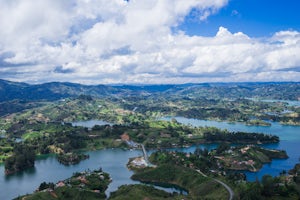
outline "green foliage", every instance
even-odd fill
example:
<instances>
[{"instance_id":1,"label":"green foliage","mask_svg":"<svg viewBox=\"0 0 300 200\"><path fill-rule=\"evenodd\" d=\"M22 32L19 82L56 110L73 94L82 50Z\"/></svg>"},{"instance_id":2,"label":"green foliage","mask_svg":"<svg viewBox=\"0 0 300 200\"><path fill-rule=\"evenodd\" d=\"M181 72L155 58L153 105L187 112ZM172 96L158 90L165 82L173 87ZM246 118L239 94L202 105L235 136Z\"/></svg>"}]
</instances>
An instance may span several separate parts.
<instances>
[{"instance_id":1,"label":"green foliage","mask_svg":"<svg viewBox=\"0 0 300 200\"><path fill-rule=\"evenodd\" d=\"M103 173L101 168L100 170L82 172L82 173L77 172L70 178L63 181L64 185L56 186L52 183L48 183L44 182L39 185L39 191L32 194L16 198L19 200L23 199L36 200L41 200L39 199L46 200L56 199L73 200L87 200L106 199L105 191L110 183L110 178L108 174L104 172Z\"/></svg>"},{"instance_id":2,"label":"green foliage","mask_svg":"<svg viewBox=\"0 0 300 200\"><path fill-rule=\"evenodd\" d=\"M135 200L144 199L159 200L163 199L170 200L179 199L183 199L186 197L176 194L171 194L164 191L160 190L157 189L152 186L142 185L123 185L119 187L117 191L111 193L109 200Z\"/></svg>"},{"instance_id":3,"label":"green foliage","mask_svg":"<svg viewBox=\"0 0 300 200\"><path fill-rule=\"evenodd\" d=\"M219 130L215 131L212 131L208 129L209 130L205 130L204 134L204 138L208 141L215 142L228 142L233 143L231 142L240 143L258 143L256 142L265 143L275 143L279 142L279 137L274 135L269 135L261 133L256 133L236 132L228 132Z\"/></svg>"},{"instance_id":4,"label":"green foliage","mask_svg":"<svg viewBox=\"0 0 300 200\"><path fill-rule=\"evenodd\" d=\"M22 134L22 138L25 140L30 140L41 137L43 135L39 132L29 132L31 133L27 133L23 135Z\"/></svg>"},{"instance_id":5,"label":"green foliage","mask_svg":"<svg viewBox=\"0 0 300 200\"><path fill-rule=\"evenodd\" d=\"M165 164L153 169L147 169L143 171L137 173L132 176L132 180L139 180L143 182L162 183L168 183L177 185L182 188L184 188L189 191L189 196L196 199L200 198L213 197L222 199L226 199L227 193L223 187L221 187L215 182L210 181L210 179L203 176L194 170L189 168L172 165L168 164ZM207 191L210 191L208 195Z\"/></svg>"},{"instance_id":6,"label":"green foliage","mask_svg":"<svg viewBox=\"0 0 300 200\"><path fill-rule=\"evenodd\" d=\"M69 200L104 200L105 198L105 194L101 194L90 191L83 190L79 190L75 188L66 187L65 185L65 187L61 187L56 189L52 192L38 192L28 196L26 196L26 200L54 200L58 199ZM19 197L21 198L17 198L16 200L20 200L24 197Z\"/></svg>"},{"instance_id":7,"label":"green foliage","mask_svg":"<svg viewBox=\"0 0 300 200\"><path fill-rule=\"evenodd\" d=\"M297 193L296 188L294 184L284 182L282 178L286 179L284 178L286 177L273 177L269 175L264 175L262 178L261 183L257 181L252 183L252 182L237 183L238 197L242 200L254 200L259 199L257 200L270 199L298 199L300 195L300 193Z\"/></svg>"},{"instance_id":8,"label":"green foliage","mask_svg":"<svg viewBox=\"0 0 300 200\"><path fill-rule=\"evenodd\" d=\"M49 188L50 189L54 189L55 185L54 183L50 183L42 182L39 187L38 190L41 191Z\"/></svg>"},{"instance_id":9,"label":"green foliage","mask_svg":"<svg viewBox=\"0 0 300 200\"><path fill-rule=\"evenodd\" d=\"M34 149L26 145L20 144L16 144L14 147L14 151L13 155L5 160L5 170L7 174L8 174L23 170L34 166L35 158L35 154Z\"/></svg>"},{"instance_id":10,"label":"green foliage","mask_svg":"<svg viewBox=\"0 0 300 200\"><path fill-rule=\"evenodd\" d=\"M69 153L65 154L61 154L57 155L57 160L61 163L65 165L70 165L77 164L82 160L88 159L89 157L89 155L87 155L79 153Z\"/></svg>"},{"instance_id":11,"label":"green foliage","mask_svg":"<svg viewBox=\"0 0 300 200\"><path fill-rule=\"evenodd\" d=\"M230 149L230 145L226 143L222 143L217 147L216 152L218 154L220 154L224 152L225 151Z\"/></svg>"},{"instance_id":12,"label":"green foliage","mask_svg":"<svg viewBox=\"0 0 300 200\"><path fill-rule=\"evenodd\" d=\"M242 188L240 186L240 195L239 195L241 200L262 200L265 198L261 195L262 189L261 185L257 182L253 182L255 183L249 183Z\"/></svg>"},{"instance_id":13,"label":"green foliage","mask_svg":"<svg viewBox=\"0 0 300 200\"><path fill-rule=\"evenodd\" d=\"M228 148L227 145L220 145L217 149L212 151L211 155L218 159L219 165L222 169L227 170L240 170L257 171L266 163L270 163L274 158L279 159L284 159L288 158L288 157L285 151L266 149L258 146L252 145L245 145L233 147Z\"/></svg>"}]
</instances>

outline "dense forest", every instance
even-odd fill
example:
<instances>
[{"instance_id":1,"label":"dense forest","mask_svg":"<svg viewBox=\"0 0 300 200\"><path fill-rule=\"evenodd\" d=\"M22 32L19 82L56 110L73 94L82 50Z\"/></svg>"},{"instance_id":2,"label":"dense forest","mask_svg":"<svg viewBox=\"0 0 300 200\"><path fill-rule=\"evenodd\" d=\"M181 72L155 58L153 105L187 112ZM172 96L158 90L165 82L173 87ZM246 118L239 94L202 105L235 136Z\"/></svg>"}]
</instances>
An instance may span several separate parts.
<instances>
[{"instance_id":1,"label":"dense forest","mask_svg":"<svg viewBox=\"0 0 300 200\"><path fill-rule=\"evenodd\" d=\"M7 174L11 174L34 166L35 158L35 154L34 150L30 147L26 145L20 144L15 144L14 149L13 147L13 152L12 156L8 157L5 161L5 173Z\"/></svg>"}]
</instances>

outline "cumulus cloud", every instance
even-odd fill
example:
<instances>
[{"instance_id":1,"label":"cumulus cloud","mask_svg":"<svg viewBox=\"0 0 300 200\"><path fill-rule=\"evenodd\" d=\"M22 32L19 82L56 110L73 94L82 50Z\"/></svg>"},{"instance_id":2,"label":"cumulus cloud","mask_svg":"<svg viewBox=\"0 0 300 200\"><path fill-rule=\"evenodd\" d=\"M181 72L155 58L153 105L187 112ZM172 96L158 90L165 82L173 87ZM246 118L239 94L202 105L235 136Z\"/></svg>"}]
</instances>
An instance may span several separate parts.
<instances>
[{"instance_id":1,"label":"cumulus cloud","mask_svg":"<svg viewBox=\"0 0 300 200\"><path fill-rule=\"evenodd\" d=\"M147 1L133 0L128 1L120 0L72 0L68 1L54 0L43 0L39 1L29 0L0 0L0 78L30 82L69 81L89 84L108 83L173 83L196 82L227 81L299 81L300 51L300 33L296 31L283 31L276 33L271 37L262 39L252 38L241 32L233 33L221 26L214 37L189 36L180 30L175 32L173 30L180 25L191 12L196 13L199 20L205 20L227 4L229 0L151 0Z\"/></svg>"}]
</instances>

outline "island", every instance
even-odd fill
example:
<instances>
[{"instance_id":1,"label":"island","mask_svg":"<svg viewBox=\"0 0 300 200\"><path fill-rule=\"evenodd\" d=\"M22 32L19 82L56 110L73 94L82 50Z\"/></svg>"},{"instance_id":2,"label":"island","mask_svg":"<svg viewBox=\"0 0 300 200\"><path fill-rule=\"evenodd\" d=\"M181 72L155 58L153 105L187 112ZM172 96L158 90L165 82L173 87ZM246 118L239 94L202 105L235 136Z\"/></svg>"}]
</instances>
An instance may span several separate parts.
<instances>
[{"instance_id":1,"label":"island","mask_svg":"<svg viewBox=\"0 0 300 200\"><path fill-rule=\"evenodd\" d=\"M194 153L188 153L169 151L157 151L151 154L149 161L155 165L155 167L149 166L138 167L132 168L135 172L131 179L140 181L144 183L176 185L178 187L184 188L188 193L185 199L231 199L234 197L242 199L270 199L274 198L289 199L296 199L300 196L299 179L299 164L291 171L288 177L284 171L279 177L273 177L269 175L264 175L261 182L247 182L241 170L257 171L262 164L269 161L274 158L286 159L286 152L282 151L265 149L257 146L251 145L236 147L231 147L227 148L227 145L220 145L217 149L210 151L198 148Z\"/></svg>"},{"instance_id":2,"label":"island","mask_svg":"<svg viewBox=\"0 0 300 200\"><path fill-rule=\"evenodd\" d=\"M170 164L162 164L155 168L149 168L141 169L135 172L135 173L132 177L133 180L137 180L146 183L159 184L165 185L167 184L176 186L182 188L188 192L187 199L228 199L228 195L226 189L217 183L212 180L211 178L202 176L200 173L193 169L178 165Z\"/></svg>"},{"instance_id":3,"label":"island","mask_svg":"<svg viewBox=\"0 0 300 200\"><path fill-rule=\"evenodd\" d=\"M38 155L52 153L57 154L58 161L64 164L75 164L88 157L81 154L74 153L88 150L92 150L108 148L138 148L138 144L142 144L147 148L151 148L155 149L181 147L207 143L225 143L254 144L275 143L279 143L279 137L274 135L259 133L233 132L212 127L195 127L188 125L184 125L173 119L169 121L149 118L143 119L143 115L131 113L128 120L132 123L108 125L96 125L90 129L78 126L73 126L69 123L54 122L48 121L27 120L23 119L7 124L7 131L8 137L0 140L5 145L5 150L1 151L0 155L6 161L6 165L9 173L22 170L28 167L32 167L35 157L30 157L30 161L21 163L29 163L22 166L14 166L15 161L22 157L17 158L16 154L22 154L27 151L18 151L18 145L25 145L30 151L32 155ZM22 137L19 143L11 142L14 137ZM25 155L21 158L27 158Z\"/></svg>"},{"instance_id":4,"label":"island","mask_svg":"<svg viewBox=\"0 0 300 200\"><path fill-rule=\"evenodd\" d=\"M57 160L61 163L65 165L72 165L77 164L81 161L89 158L89 155L84 154L80 153L77 153L72 152L68 153L62 154L57 155Z\"/></svg>"},{"instance_id":5,"label":"island","mask_svg":"<svg viewBox=\"0 0 300 200\"><path fill-rule=\"evenodd\" d=\"M233 170L248 171L255 172L260 170L265 163L270 163L274 159L287 159L288 157L287 153L283 150L266 149L258 146L252 145L241 146L235 147L230 147L224 148L224 145L220 145L217 149L211 152L211 154L218 164L218 166L224 170Z\"/></svg>"},{"instance_id":6,"label":"island","mask_svg":"<svg viewBox=\"0 0 300 200\"><path fill-rule=\"evenodd\" d=\"M123 185L119 187L117 191L112 192L109 198L109 200L126 200L141 199L148 200L146 199L153 200L158 200L162 199L167 200L179 200L186 199L186 196L175 193L169 193L165 191L161 190L149 185L140 184L137 184L133 185Z\"/></svg>"},{"instance_id":7,"label":"island","mask_svg":"<svg viewBox=\"0 0 300 200\"><path fill-rule=\"evenodd\" d=\"M231 146L227 144L221 144L217 148L210 151L203 149L197 148L194 153L188 153L168 151L157 151L151 154L149 159L152 163L156 165L163 164L169 164L178 165L200 170L203 172L219 174L225 174L228 172L233 170L238 171L250 171L254 172L260 170L263 164L271 162L272 159L284 159L288 158L287 153L283 150L276 150L263 148L259 146L253 145Z\"/></svg>"},{"instance_id":8,"label":"island","mask_svg":"<svg viewBox=\"0 0 300 200\"><path fill-rule=\"evenodd\" d=\"M267 134L256 132L234 131L212 127L178 123L177 118L205 120L213 120L219 122L239 123L244 125L255 126L272 126L282 124L300 125L300 111L299 104L290 105L289 100L298 101L300 83L234 83L222 84L218 83L153 86L100 86L94 87L61 83L53 83L44 88L43 85L23 85L4 81L0 81L3 94L0 98L0 162L4 162L6 174L10 174L34 167L35 157L47 154L56 154L60 163L67 165L75 164L88 157L78 152L110 148L121 148L125 150L138 148L142 146L155 152L148 159L141 157L130 160L128 167L135 172L133 179L152 184L160 183L175 185L187 191L187 196L178 196L159 192L149 186L129 185L120 187L116 194L128 194L128 198L136 192L145 191L144 197L151 197L150 192L154 196L178 199L187 198L197 199L198 195L210 199L228 199L233 194L240 199L254 199L258 197L266 199L280 196L284 199L293 199L299 197L299 171L297 166L288 176L283 170L282 176L276 177L264 176L261 180L253 183L246 181L245 171L258 172L264 163L268 163L275 159L284 159L288 157L285 151L261 148L262 144L279 143L280 138L271 132ZM97 125L93 127L75 126L72 121L102 120L108 123L104 125ZM60 185L75 187L77 195L76 183L85 188L85 183L75 178L70 183L63 181ZM174 152L169 149L181 148L199 145L195 152ZM56 190L57 184L44 182L40 187L38 193L49 189ZM7 89L10 84L14 84L17 90L22 92L22 96L12 94L20 94ZM201 147L202 144L215 144L217 149L209 150ZM58 189L52 197L63 195ZM36 91L41 91L36 95L31 95ZM67 189L64 194L70 194ZM52 97L48 95L51 90Z\"/></svg>"},{"instance_id":9,"label":"island","mask_svg":"<svg viewBox=\"0 0 300 200\"><path fill-rule=\"evenodd\" d=\"M58 182L54 184L55 183L47 183L45 182L41 183L37 191L32 194L18 197L17 196L16 200L20 200L27 199L25 200L46 199L63 199L65 200L84 199L94 200L99 199L106 199L105 191L111 181L109 174L102 171L101 167L99 170L79 172L74 173L72 177Z\"/></svg>"}]
</instances>

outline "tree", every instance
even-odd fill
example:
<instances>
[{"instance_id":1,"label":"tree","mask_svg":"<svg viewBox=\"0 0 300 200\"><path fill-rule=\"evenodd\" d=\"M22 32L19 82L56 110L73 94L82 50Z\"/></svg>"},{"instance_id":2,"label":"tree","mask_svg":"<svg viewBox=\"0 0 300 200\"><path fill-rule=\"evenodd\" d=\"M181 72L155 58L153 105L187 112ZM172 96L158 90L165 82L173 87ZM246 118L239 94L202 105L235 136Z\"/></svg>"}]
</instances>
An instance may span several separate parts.
<instances>
[{"instance_id":1,"label":"tree","mask_svg":"<svg viewBox=\"0 0 300 200\"><path fill-rule=\"evenodd\" d=\"M38 190L41 191L49 188L54 189L55 185L55 184L51 182L47 183L46 182L42 182L40 185Z\"/></svg>"},{"instance_id":2,"label":"tree","mask_svg":"<svg viewBox=\"0 0 300 200\"><path fill-rule=\"evenodd\" d=\"M247 184L247 188L245 190L241 191L240 195L240 199L243 200L261 200L264 198L261 195L262 188L261 187L259 182L253 182L255 183L251 183Z\"/></svg>"},{"instance_id":3,"label":"tree","mask_svg":"<svg viewBox=\"0 0 300 200\"><path fill-rule=\"evenodd\" d=\"M229 149L230 149L230 145L226 143L221 143L216 150L217 154L223 153L225 151Z\"/></svg>"},{"instance_id":4,"label":"tree","mask_svg":"<svg viewBox=\"0 0 300 200\"><path fill-rule=\"evenodd\" d=\"M22 144L16 144L14 147L14 151L12 156L6 159L5 164L5 168L6 172L11 173L12 173L23 170L27 168L32 167L34 166L35 158L35 154L34 149L26 145Z\"/></svg>"},{"instance_id":5,"label":"tree","mask_svg":"<svg viewBox=\"0 0 300 200\"><path fill-rule=\"evenodd\" d=\"M270 196L274 195L275 187L275 185L273 177L269 175L265 175L262 177L262 181L263 189L262 194L266 196Z\"/></svg>"}]
</instances>

